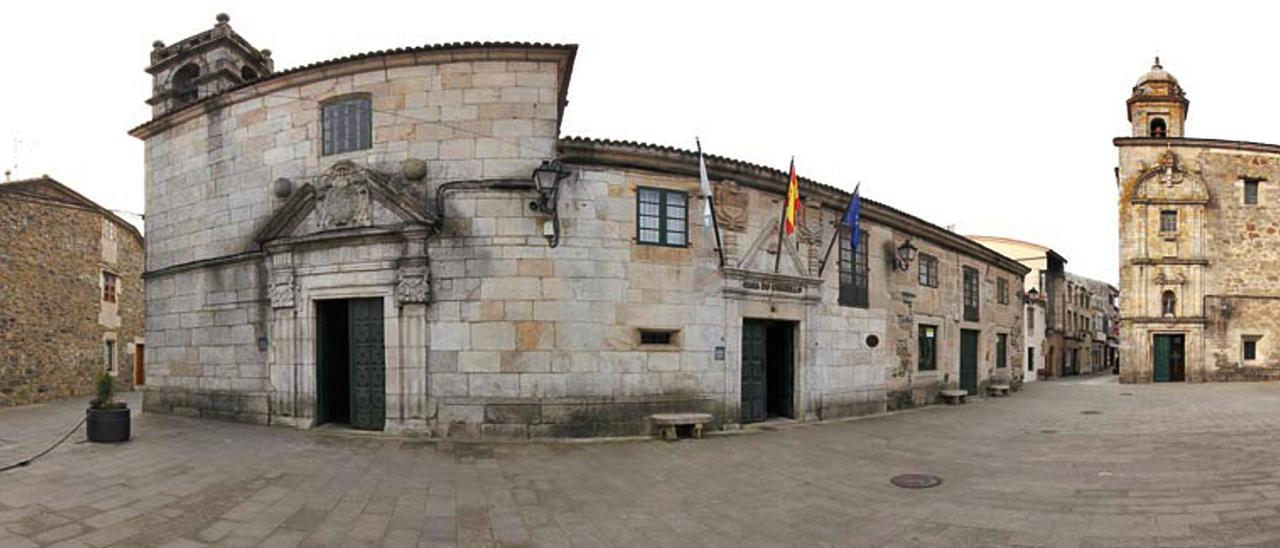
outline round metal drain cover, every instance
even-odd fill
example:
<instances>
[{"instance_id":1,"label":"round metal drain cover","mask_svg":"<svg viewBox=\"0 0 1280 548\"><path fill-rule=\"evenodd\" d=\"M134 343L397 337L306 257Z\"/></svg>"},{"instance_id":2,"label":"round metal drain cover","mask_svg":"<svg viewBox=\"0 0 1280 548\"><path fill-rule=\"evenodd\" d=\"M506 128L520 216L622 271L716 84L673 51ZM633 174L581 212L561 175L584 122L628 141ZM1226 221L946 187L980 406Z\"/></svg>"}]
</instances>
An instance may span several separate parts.
<instances>
[{"instance_id":1,"label":"round metal drain cover","mask_svg":"<svg viewBox=\"0 0 1280 548\"><path fill-rule=\"evenodd\" d=\"M1084 410L1080 413L1086 415L1097 415L1101 414L1101 411L1095 410Z\"/></svg>"},{"instance_id":2,"label":"round metal drain cover","mask_svg":"<svg viewBox=\"0 0 1280 548\"><path fill-rule=\"evenodd\" d=\"M923 474L906 474L894 477L890 480L892 484L902 488L915 489L931 488L939 485L943 482L941 478L933 475Z\"/></svg>"}]
</instances>

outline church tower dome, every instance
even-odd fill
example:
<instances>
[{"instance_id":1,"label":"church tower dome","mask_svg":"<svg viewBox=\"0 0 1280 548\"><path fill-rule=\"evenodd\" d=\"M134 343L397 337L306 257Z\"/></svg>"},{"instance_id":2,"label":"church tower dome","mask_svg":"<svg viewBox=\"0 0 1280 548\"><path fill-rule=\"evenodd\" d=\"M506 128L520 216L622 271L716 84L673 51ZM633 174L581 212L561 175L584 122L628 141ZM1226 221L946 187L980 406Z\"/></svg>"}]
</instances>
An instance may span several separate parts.
<instances>
[{"instance_id":1,"label":"church tower dome","mask_svg":"<svg viewBox=\"0 0 1280 548\"><path fill-rule=\"evenodd\" d=\"M1132 125L1132 136L1137 137L1167 138L1184 136L1184 125L1189 105L1183 90L1175 77L1164 69L1157 56L1151 69L1139 78L1127 102L1128 110L1128 118Z\"/></svg>"}]
</instances>

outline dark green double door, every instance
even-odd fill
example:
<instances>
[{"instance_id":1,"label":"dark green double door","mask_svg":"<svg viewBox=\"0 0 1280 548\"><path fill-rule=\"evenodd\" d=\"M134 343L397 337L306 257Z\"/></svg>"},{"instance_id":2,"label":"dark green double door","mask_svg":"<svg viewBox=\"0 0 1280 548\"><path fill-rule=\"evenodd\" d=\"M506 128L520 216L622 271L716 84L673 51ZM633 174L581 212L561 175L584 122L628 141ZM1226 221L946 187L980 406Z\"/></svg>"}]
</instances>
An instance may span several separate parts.
<instances>
[{"instance_id":1,"label":"dark green double door","mask_svg":"<svg viewBox=\"0 0 1280 548\"><path fill-rule=\"evenodd\" d=\"M796 322L744 319L742 341L741 384L741 420L745 423L762 421L772 417L794 417L794 338Z\"/></svg>"},{"instance_id":2,"label":"dark green double door","mask_svg":"<svg viewBox=\"0 0 1280 548\"><path fill-rule=\"evenodd\" d=\"M382 430L385 420L385 346L382 298L317 301L317 423L346 423L358 429Z\"/></svg>"},{"instance_id":3,"label":"dark green double door","mask_svg":"<svg viewBox=\"0 0 1280 548\"><path fill-rule=\"evenodd\" d=\"M1185 380L1185 336L1180 335L1153 335L1153 382L1180 382Z\"/></svg>"},{"instance_id":4,"label":"dark green double door","mask_svg":"<svg viewBox=\"0 0 1280 548\"><path fill-rule=\"evenodd\" d=\"M960 360L960 388L971 394L977 395L978 345L980 331L961 329Z\"/></svg>"}]
</instances>

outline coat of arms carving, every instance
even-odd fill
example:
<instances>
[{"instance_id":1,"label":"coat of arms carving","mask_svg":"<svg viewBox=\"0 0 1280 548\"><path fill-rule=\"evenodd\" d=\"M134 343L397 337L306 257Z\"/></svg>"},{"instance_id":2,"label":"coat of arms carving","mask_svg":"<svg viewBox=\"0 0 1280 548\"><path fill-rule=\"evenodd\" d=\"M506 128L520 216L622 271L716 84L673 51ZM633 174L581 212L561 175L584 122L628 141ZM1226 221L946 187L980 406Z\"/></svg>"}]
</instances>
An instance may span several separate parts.
<instances>
[{"instance_id":1,"label":"coat of arms carving","mask_svg":"<svg viewBox=\"0 0 1280 548\"><path fill-rule=\"evenodd\" d=\"M361 167L350 161L342 161L333 165L320 176L314 185L316 198L315 205L320 230L365 226L370 223L369 170Z\"/></svg>"}]
</instances>

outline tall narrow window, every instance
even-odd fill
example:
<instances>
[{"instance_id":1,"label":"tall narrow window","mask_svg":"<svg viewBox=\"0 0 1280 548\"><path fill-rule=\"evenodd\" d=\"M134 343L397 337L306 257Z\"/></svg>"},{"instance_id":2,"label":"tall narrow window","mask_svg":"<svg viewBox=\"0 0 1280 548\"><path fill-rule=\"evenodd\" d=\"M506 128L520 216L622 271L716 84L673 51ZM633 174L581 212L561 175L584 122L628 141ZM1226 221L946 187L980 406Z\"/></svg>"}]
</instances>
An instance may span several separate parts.
<instances>
[{"instance_id":1,"label":"tall narrow window","mask_svg":"<svg viewBox=\"0 0 1280 548\"><path fill-rule=\"evenodd\" d=\"M1035 317L1036 316L1035 309L1032 305L1025 308L1026 320L1026 328L1029 333L1035 330Z\"/></svg>"},{"instance_id":2,"label":"tall narrow window","mask_svg":"<svg viewBox=\"0 0 1280 548\"><path fill-rule=\"evenodd\" d=\"M997 279L997 300L999 304L1009 304L1008 283L1006 278L1001 277Z\"/></svg>"},{"instance_id":3,"label":"tall narrow window","mask_svg":"<svg viewBox=\"0 0 1280 548\"><path fill-rule=\"evenodd\" d=\"M1162 311L1162 315L1168 316L1172 316L1176 315L1176 296L1173 290L1165 290L1162 294L1161 303Z\"/></svg>"},{"instance_id":4,"label":"tall narrow window","mask_svg":"<svg viewBox=\"0 0 1280 548\"><path fill-rule=\"evenodd\" d=\"M860 233L859 244L856 250L851 249L849 238L842 236L839 267L840 273L839 301L841 305L866 308L869 304L868 249L870 243L867 231L863 230Z\"/></svg>"},{"instance_id":5,"label":"tall narrow window","mask_svg":"<svg viewBox=\"0 0 1280 548\"><path fill-rule=\"evenodd\" d=\"M105 340L103 346L104 368L108 371L113 374L117 373L115 340Z\"/></svg>"},{"instance_id":6,"label":"tall narrow window","mask_svg":"<svg viewBox=\"0 0 1280 548\"><path fill-rule=\"evenodd\" d=\"M371 104L369 98L357 97L330 102L322 106L323 155L330 155L371 148L372 129L371 122Z\"/></svg>"},{"instance_id":7,"label":"tall narrow window","mask_svg":"<svg viewBox=\"0 0 1280 548\"><path fill-rule=\"evenodd\" d=\"M1035 348L1033 347L1027 347L1027 365L1028 371L1035 371L1035 367L1034 363L1035 353L1034 354Z\"/></svg>"},{"instance_id":8,"label":"tall narrow window","mask_svg":"<svg viewBox=\"0 0 1280 548\"><path fill-rule=\"evenodd\" d=\"M102 297L103 302L117 303L117 293L118 277L114 274L110 272L102 271L102 286L103 290Z\"/></svg>"},{"instance_id":9,"label":"tall narrow window","mask_svg":"<svg viewBox=\"0 0 1280 548\"><path fill-rule=\"evenodd\" d=\"M966 266L963 271L964 310L963 313L965 321L979 321L979 274L977 270Z\"/></svg>"},{"instance_id":10,"label":"tall narrow window","mask_svg":"<svg viewBox=\"0 0 1280 548\"><path fill-rule=\"evenodd\" d=\"M996 367L999 368L1007 368L1007 357L1008 335L1000 332L997 336L997 344Z\"/></svg>"},{"instance_id":11,"label":"tall narrow window","mask_svg":"<svg viewBox=\"0 0 1280 548\"><path fill-rule=\"evenodd\" d=\"M1244 204L1249 205L1258 205L1258 199L1259 181L1246 179L1243 187L1244 191L1243 200Z\"/></svg>"},{"instance_id":12,"label":"tall narrow window","mask_svg":"<svg viewBox=\"0 0 1280 548\"><path fill-rule=\"evenodd\" d=\"M1160 231L1169 233L1178 231L1177 210L1166 210L1160 212Z\"/></svg>"},{"instance_id":13,"label":"tall narrow window","mask_svg":"<svg viewBox=\"0 0 1280 548\"><path fill-rule=\"evenodd\" d=\"M937 326L925 325L922 324L918 326L918 371L932 371L937 369L936 357L937 339Z\"/></svg>"},{"instance_id":14,"label":"tall narrow window","mask_svg":"<svg viewBox=\"0 0 1280 548\"><path fill-rule=\"evenodd\" d=\"M931 255L921 253L919 256L919 267L918 280L920 285L928 287L938 287L938 259Z\"/></svg>"},{"instance_id":15,"label":"tall narrow window","mask_svg":"<svg viewBox=\"0 0 1280 548\"><path fill-rule=\"evenodd\" d=\"M687 246L687 207L688 195L683 192L663 189L640 187L637 191L637 242L644 244L661 245L683 247Z\"/></svg>"}]
</instances>

